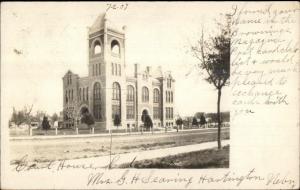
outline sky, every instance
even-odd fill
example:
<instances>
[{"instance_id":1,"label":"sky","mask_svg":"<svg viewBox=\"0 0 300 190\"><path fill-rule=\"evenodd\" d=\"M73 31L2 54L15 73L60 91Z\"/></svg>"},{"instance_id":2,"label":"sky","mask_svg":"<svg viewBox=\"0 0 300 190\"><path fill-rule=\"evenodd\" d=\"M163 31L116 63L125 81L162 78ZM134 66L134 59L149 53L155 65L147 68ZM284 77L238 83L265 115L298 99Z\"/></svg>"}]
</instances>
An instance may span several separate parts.
<instances>
[{"instance_id":1,"label":"sky","mask_svg":"<svg viewBox=\"0 0 300 190\"><path fill-rule=\"evenodd\" d=\"M26 3L22 2L8 3L2 3L1 12L1 108L8 113L12 112L13 107L19 109L26 105L33 105L33 111L42 110L50 114L62 112L63 100L62 77L69 69L81 76L87 76L88 52L88 27L92 25L97 16L106 11L109 3L105 2L49 2L45 3L39 2ZM149 65L154 68L160 65L164 71L171 71L176 81L175 86L175 98L176 114L183 116L194 115L195 112L217 112L217 92L212 85L203 80L205 75L198 73L194 66L198 61L188 52L190 45L198 39L202 26L204 26L205 35L215 30L213 18L231 7L229 3L223 3L223 6L215 6L215 3L173 2L154 3L146 2L128 2L127 9L107 10L112 20L118 25L126 25L126 65L138 63L144 66ZM229 103L229 90L227 86L222 92L221 110L226 111L230 110ZM126 3L118 2L113 4L119 6Z\"/></svg>"}]
</instances>

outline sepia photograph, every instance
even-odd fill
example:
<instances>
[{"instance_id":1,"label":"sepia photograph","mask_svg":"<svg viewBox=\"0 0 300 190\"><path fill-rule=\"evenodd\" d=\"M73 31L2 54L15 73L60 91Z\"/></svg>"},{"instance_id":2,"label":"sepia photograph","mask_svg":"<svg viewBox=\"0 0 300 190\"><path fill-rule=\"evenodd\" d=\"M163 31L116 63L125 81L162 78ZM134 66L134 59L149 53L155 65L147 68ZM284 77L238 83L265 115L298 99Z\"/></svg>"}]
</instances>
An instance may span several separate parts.
<instances>
[{"instance_id":1,"label":"sepia photograph","mask_svg":"<svg viewBox=\"0 0 300 190\"><path fill-rule=\"evenodd\" d=\"M1 8L1 178L6 172L3 189L35 189L106 188L119 189L146 188L164 189L241 188L240 183L250 188L281 187L296 188L299 182L294 179L296 170L286 173L270 173L260 169L265 160L264 154L270 155L289 138L294 140L286 151L299 153L299 140L292 131L299 129L298 102L292 103L298 91L290 91L297 85L299 56L299 31L294 28L299 22L299 3L286 4L287 9L280 10L281 4L228 3L188 2L29 2L3 2ZM260 134L261 125L276 127L281 121L277 122L279 110L290 114L289 122L282 125L291 126L290 133L282 132L281 128L268 134L264 131ZM282 139L268 151L260 154L274 138ZM44 177L52 178L43 184L33 182ZM13 178L21 182L16 185L6 181ZM290 168L299 163L295 156ZM276 119L268 122L267 117ZM291 37L297 41L288 41ZM287 64L281 68L280 63ZM245 167L240 170L243 162Z\"/></svg>"}]
</instances>

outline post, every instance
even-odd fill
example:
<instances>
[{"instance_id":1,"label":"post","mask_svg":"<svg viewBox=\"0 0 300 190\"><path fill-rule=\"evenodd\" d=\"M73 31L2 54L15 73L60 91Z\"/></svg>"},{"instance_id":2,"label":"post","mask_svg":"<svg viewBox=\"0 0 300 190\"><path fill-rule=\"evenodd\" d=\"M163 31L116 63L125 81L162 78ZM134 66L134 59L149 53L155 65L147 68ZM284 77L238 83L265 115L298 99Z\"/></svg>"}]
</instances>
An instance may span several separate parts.
<instances>
[{"instance_id":1,"label":"post","mask_svg":"<svg viewBox=\"0 0 300 190\"><path fill-rule=\"evenodd\" d=\"M56 126L55 131L56 136L58 134L58 130Z\"/></svg>"},{"instance_id":2,"label":"post","mask_svg":"<svg viewBox=\"0 0 300 190\"><path fill-rule=\"evenodd\" d=\"M78 136L78 128L76 126L76 133Z\"/></svg>"},{"instance_id":3,"label":"post","mask_svg":"<svg viewBox=\"0 0 300 190\"><path fill-rule=\"evenodd\" d=\"M32 136L32 129L30 125L29 128L29 136Z\"/></svg>"},{"instance_id":4,"label":"post","mask_svg":"<svg viewBox=\"0 0 300 190\"><path fill-rule=\"evenodd\" d=\"M110 142L110 156L109 169L111 169L111 161L112 147L112 132L109 133L111 134L110 137L111 135ZM110 131L111 131L111 130L110 129Z\"/></svg>"},{"instance_id":5,"label":"post","mask_svg":"<svg viewBox=\"0 0 300 190\"><path fill-rule=\"evenodd\" d=\"M92 127L92 134L94 134L94 127Z\"/></svg>"}]
</instances>

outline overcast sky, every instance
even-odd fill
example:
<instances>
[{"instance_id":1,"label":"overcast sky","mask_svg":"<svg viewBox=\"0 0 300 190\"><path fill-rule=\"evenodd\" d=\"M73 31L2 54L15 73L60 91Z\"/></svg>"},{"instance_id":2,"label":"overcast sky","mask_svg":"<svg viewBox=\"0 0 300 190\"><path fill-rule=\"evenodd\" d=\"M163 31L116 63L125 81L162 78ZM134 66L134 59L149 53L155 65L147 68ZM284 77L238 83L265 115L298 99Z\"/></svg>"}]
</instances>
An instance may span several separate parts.
<instances>
[{"instance_id":1,"label":"overcast sky","mask_svg":"<svg viewBox=\"0 0 300 190\"><path fill-rule=\"evenodd\" d=\"M63 98L62 85L62 77L69 69L81 76L87 76L88 53L87 44L88 27L92 25L97 16L105 11L108 3L100 2L61 3L57 2L45 3L20 3L2 3L1 10L1 87L2 109L11 113L13 107L20 108L26 105L34 104L34 111L43 110L50 114L62 111ZM203 24L207 33L214 29L212 19L227 8L230 8L230 4L225 3L221 6L216 6L216 3L187 3L179 2L167 3L143 3L129 2L126 10L110 10L109 13L116 24L127 26L126 61L128 65L135 63L156 66L161 65L164 70L171 70L176 81L176 89L175 102L177 113L183 116L192 115L197 111L206 112L215 112L217 108L217 94L212 85L208 84L192 67L196 60L187 52L189 44L195 42ZM223 92L221 110L229 110L229 91L227 87ZM187 77L185 76L192 70L192 74ZM117 6L123 4L119 2Z\"/></svg>"}]
</instances>

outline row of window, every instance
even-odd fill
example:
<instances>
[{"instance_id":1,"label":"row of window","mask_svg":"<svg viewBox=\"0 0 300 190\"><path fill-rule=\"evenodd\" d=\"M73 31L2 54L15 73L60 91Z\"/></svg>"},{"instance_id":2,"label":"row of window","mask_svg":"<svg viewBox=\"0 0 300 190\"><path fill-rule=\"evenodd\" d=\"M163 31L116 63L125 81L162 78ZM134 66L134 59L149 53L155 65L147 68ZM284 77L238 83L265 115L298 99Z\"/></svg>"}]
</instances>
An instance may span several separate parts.
<instances>
[{"instance_id":1,"label":"row of window","mask_svg":"<svg viewBox=\"0 0 300 190\"><path fill-rule=\"evenodd\" d=\"M172 87L172 79L167 79L167 87L170 88Z\"/></svg>"},{"instance_id":2,"label":"row of window","mask_svg":"<svg viewBox=\"0 0 300 190\"><path fill-rule=\"evenodd\" d=\"M88 101L88 87L84 88L79 88L79 100L82 101Z\"/></svg>"},{"instance_id":3,"label":"row of window","mask_svg":"<svg viewBox=\"0 0 300 190\"><path fill-rule=\"evenodd\" d=\"M119 76L121 76L121 65L116 63L112 63L112 75Z\"/></svg>"},{"instance_id":4,"label":"row of window","mask_svg":"<svg viewBox=\"0 0 300 190\"><path fill-rule=\"evenodd\" d=\"M173 92L171 91L166 91L166 102L169 103L173 103Z\"/></svg>"},{"instance_id":5,"label":"row of window","mask_svg":"<svg viewBox=\"0 0 300 190\"><path fill-rule=\"evenodd\" d=\"M93 76L97 76L101 74L101 67L100 69L101 65L99 64L93 64L92 69L92 74Z\"/></svg>"},{"instance_id":6,"label":"row of window","mask_svg":"<svg viewBox=\"0 0 300 190\"><path fill-rule=\"evenodd\" d=\"M65 99L66 103L71 102L69 101L73 101L73 96L74 98L73 93L73 89L69 90L66 90L65 95Z\"/></svg>"},{"instance_id":7,"label":"row of window","mask_svg":"<svg viewBox=\"0 0 300 190\"><path fill-rule=\"evenodd\" d=\"M171 107L167 107L166 110L166 119L173 119L173 108Z\"/></svg>"},{"instance_id":8,"label":"row of window","mask_svg":"<svg viewBox=\"0 0 300 190\"><path fill-rule=\"evenodd\" d=\"M121 113L121 89L119 83L115 82L113 83L112 94L112 117L114 118L116 114L120 115ZM98 82L94 84L93 94L94 106L94 115L96 120L102 119L101 118L101 87L99 82ZM134 90L133 86L129 85L127 87L127 102L133 102L132 104L128 104L127 107L127 118L129 119L134 118L135 113L134 109ZM149 101L149 91L147 87L143 87L142 90L142 101L145 102ZM159 106L155 106L153 110L154 119L159 119L161 114L160 111ZM154 89L153 93L154 99L152 100L156 103L159 103L159 93L158 89ZM83 92L86 90L82 90Z\"/></svg>"}]
</instances>

